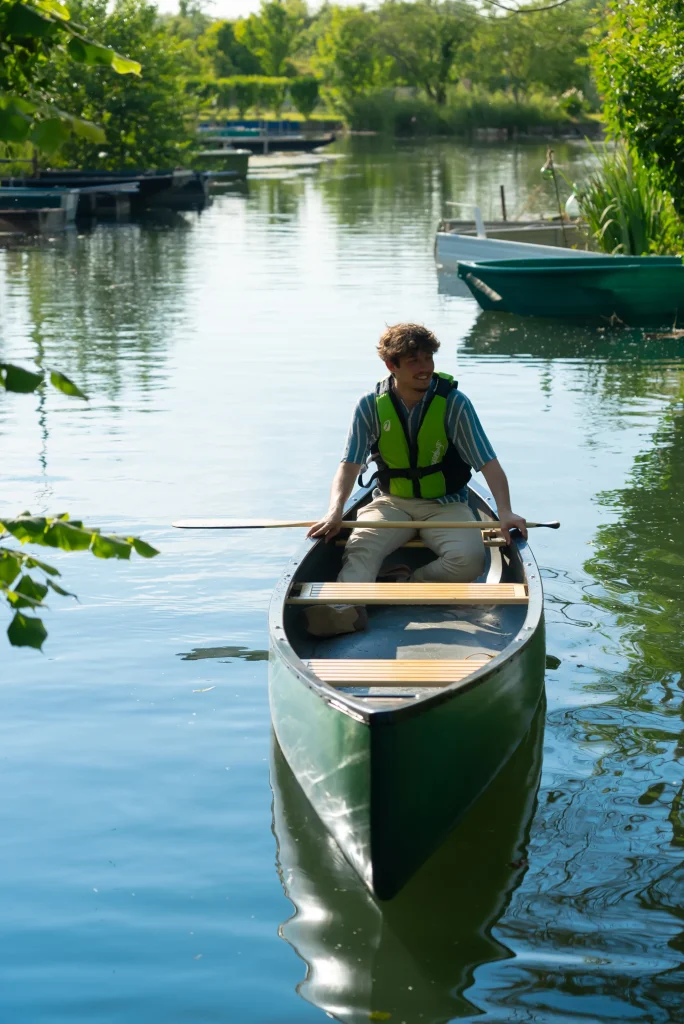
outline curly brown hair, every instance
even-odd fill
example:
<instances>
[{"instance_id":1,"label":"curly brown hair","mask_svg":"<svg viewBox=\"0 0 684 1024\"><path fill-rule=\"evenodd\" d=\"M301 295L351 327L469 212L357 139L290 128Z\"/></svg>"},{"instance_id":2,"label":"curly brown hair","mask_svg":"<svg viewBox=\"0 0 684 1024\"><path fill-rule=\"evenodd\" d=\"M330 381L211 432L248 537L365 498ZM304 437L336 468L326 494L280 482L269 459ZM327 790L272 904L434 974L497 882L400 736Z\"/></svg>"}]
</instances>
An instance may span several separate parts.
<instances>
[{"instance_id":1,"label":"curly brown hair","mask_svg":"<svg viewBox=\"0 0 684 1024\"><path fill-rule=\"evenodd\" d=\"M419 352L425 352L433 354L439 349L440 343L432 332L422 325L410 323L399 323L387 328L380 339L377 348L380 358L385 362L391 362L398 366L400 365L400 359L405 356L413 356Z\"/></svg>"}]
</instances>

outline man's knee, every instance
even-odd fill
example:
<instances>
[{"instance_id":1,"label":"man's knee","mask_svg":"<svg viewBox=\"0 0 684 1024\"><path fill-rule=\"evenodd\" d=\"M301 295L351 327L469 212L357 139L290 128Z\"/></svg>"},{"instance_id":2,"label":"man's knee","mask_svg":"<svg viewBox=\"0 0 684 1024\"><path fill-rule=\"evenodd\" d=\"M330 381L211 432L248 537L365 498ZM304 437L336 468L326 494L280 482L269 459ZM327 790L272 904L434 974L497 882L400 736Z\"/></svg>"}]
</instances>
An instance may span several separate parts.
<instances>
[{"instance_id":1,"label":"man's knee","mask_svg":"<svg viewBox=\"0 0 684 1024\"><path fill-rule=\"evenodd\" d=\"M442 557L442 563L446 574L453 578L453 582L468 582L474 580L483 573L485 566L485 552L484 545L479 545L466 548L460 548L445 552Z\"/></svg>"}]
</instances>

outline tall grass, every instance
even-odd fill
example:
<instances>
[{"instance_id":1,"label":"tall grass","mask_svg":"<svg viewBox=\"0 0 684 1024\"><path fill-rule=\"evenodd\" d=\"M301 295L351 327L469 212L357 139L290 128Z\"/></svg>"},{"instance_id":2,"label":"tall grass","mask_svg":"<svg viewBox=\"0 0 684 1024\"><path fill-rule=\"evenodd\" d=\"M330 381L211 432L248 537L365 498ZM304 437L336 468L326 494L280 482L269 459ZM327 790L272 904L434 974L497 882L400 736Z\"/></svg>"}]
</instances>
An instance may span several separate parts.
<instances>
[{"instance_id":1,"label":"tall grass","mask_svg":"<svg viewBox=\"0 0 684 1024\"><path fill-rule=\"evenodd\" d=\"M612 254L638 255L675 253L684 250L684 226L675 211L671 197L657 186L647 169L622 146L600 155L594 150L599 160L599 165L585 185L575 190L582 218L598 250Z\"/></svg>"},{"instance_id":2,"label":"tall grass","mask_svg":"<svg viewBox=\"0 0 684 1024\"><path fill-rule=\"evenodd\" d=\"M434 135L468 135L479 129L491 128L505 130L512 134L544 126L555 128L570 125L572 119L556 98L537 93L517 100L505 92L486 93L458 88L451 91L446 104L440 106L420 95L407 96L390 89L353 97L345 105L344 112L350 129L380 132L400 137L416 137Z\"/></svg>"}]
</instances>

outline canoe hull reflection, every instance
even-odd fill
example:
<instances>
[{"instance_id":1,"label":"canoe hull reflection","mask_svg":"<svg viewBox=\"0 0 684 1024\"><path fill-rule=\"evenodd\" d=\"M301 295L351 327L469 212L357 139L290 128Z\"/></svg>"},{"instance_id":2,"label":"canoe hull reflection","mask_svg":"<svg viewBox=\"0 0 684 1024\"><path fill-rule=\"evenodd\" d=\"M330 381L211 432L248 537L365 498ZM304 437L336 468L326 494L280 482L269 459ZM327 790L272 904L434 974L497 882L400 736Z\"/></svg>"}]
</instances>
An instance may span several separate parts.
<instances>
[{"instance_id":1,"label":"canoe hull reflection","mask_svg":"<svg viewBox=\"0 0 684 1024\"><path fill-rule=\"evenodd\" d=\"M372 1013L384 1013L407 1024L438 1024L479 1011L464 994L472 984L475 967L512 955L492 934L492 928L505 912L513 892L525 874L525 855L540 777L544 710L541 706L525 739L502 772L454 832L392 902L379 904L362 884L305 797L274 738L272 749L271 777L278 870L285 893L295 910L278 931L306 964L306 975L298 986L298 994L334 1018L352 1024L369 1020Z\"/></svg>"},{"instance_id":2,"label":"canoe hull reflection","mask_svg":"<svg viewBox=\"0 0 684 1024\"><path fill-rule=\"evenodd\" d=\"M541 584L529 545L521 540L508 549L500 571L514 582L527 582L530 596L527 607L486 609L403 608L402 612L372 609L369 632L316 644L304 634L301 609L285 604L292 583L335 578L341 553L331 545L310 545L302 559L296 560L276 589L271 608L271 649L269 682L272 722L282 751L311 804L365 884L380 900L394 897L506 763L528 731L543 689L544 639ZM475 636L477 643L495 643L490 661L463 683L433 690L420 700L372 701L325 685L306 668L308 657L356 656L350 645L364 645L377 657L386 657L381 644L395 643L395 657L429 649L433 658L450 644L471 642ZM471 506L485 517L495 516L481 495L472 489ZM368 497L356 495L348 514Z\"/></svg>"}]
</instances>

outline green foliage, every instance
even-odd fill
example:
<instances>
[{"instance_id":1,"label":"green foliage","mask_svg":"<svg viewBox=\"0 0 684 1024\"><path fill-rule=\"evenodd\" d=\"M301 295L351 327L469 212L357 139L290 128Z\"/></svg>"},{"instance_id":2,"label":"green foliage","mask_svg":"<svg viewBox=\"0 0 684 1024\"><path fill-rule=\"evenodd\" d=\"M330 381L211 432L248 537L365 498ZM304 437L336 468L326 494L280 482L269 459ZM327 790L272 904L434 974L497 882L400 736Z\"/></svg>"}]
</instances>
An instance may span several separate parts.
<instances>
[{"instance_id":1,"label":"green foliage","mask_svg":"<svg viewBox=\"0 0 684 1024\"><path fill-rule=\"evenodd\" d=\"M386 0L378 10L375 26L375 37L379 48L392 62L392 77L398 83L422 88L430 99L441 105L445 104L448 84L458 80L458 66L475 28L475 16L472 8L460 0Z\"/></svg>"},{"instance_id":2,"label":"green foliage","mask_svg":"<svg viewBox=\"0 0 684 1024\"><path fill-rule=\"evenodd\" d=\"M197 100L184 90L183 71L193 69L186 62L187 50L184 44L166 31L157 14L156 7L145 0L116 0L112 6L105 0L74 0L73 10L89 31L99 30L112 45L131 54L144 57L146 72L143 78L112 78L96 68L87 75L64 59L55 61L55 84L62 93L69 93L71 105L84 118L101 123L105 133L104 143L95 144L87 139L72 139L62 148L61 157L65 163L108 169L131 168L164 168L179 164L193 136L191 120L197 109Z\"/></svg>"},{"instance_id":3,"label":"green foliage","mask_svg":"<svg viewBox=\"0 0 684 1024\"><path fill-rule=\"evenodd\" d=\"M216 21L208 28L199 45L210 55L216 76L221 79L239 75L258 75L263 74L263 69L258 57L235 37L235 23L230 21Z\"/></svg>"},{"instance_id":4,"label":"green foliage","mask_svg":"<svg viewBox=\"0 0 684 1024\"><path fill-rule=\"evenodd\" d=\"M398 97L394 90L375 91L368 95L355 97L346 108L351 129L386 133L401 137L423 137L433 135L454 136L467 136L479 129L489 128L506 129L511 135L541 126L557 129L569 123L569 119L556 100L540 94L533 94L517 103L511 95L501 92L492 94L476 91L469 91L460 87L448 93L446 103L440 106L423 97Z\"/></svg>"},{"instance_id":5,"label":"green foliage","mask_svg":"<svg viewBox=\"0 0 684 1024\"><path fill-rule=\"evenodd\" d=\"M85 35L82 26L72 22L68 7L56 0L0 0L0 140L13 143L32 142L36 147L49 153L54 152L68 139L75 136L89 138L94 142L102 142L105 136L98 127L61 109L62 96L69 101L69 93L56 87L52 63L55 56L59 55L73 67L75 62L89 68L102 67L126 76L140 74L140 64L123 56L114 49L94 42Z\"/></svg>"},{"instance_id":6,"label":"green foliage","mask_svg":"<svg viewBox=\"0 0 684 1024\"><path fill-rule=\"evenodd\" d=\"M286 78L269 77L264 76L258 84L258 107L261 109L272 111L279 116L284 103L288 82Z\"/></svg>"},{"instance_id":7,"label":"green foliage","mask_svg":"<svg viewBox=\"0 0 684 1024\"><path fill-rule=\"evenodd\" d=\"M479 19L473 38L472 51L468 76L481 87L489 91L508 90L517 99L530 92L541 90L558 95L570 89L582 90L586 95L591 87L586 62L588 51L587 30L595 20L594 10L598 0L574 0L560 7L519 16L502 17L492 13ZM526 11L548 6L548 0L537 0L525 6Z\"/></svg>"},{"instance_id":8,"label":"green foliage","mask_svg":"<svg viewBox=\"0 0 684 1024\"><path fill-rule=\"evenodd\" d=\"M41 609L46 607L44 599L50 590L61 596L74 596L54 582L52 577L61 575L56 568L33 557L16 548L0 547L0 594L14 614L7 631L10 643L15 646L27 646L41 649L47 633L42 621L34 615L26 615L21 609ZM129 559L132 551L145 558L154 557L159 551L135 536L103 535L97 527L86 527L81 521L70 521L67 514L51 518L31 515L27 512L16 518L0 520L0 538L11 537L23 544L27 543L61 549L68 552L89 550L97 557L106 558ZM38 580L29 573L36 570L43 574L44 581Z\"/></svg>"},{"instance_id":9,"label":"green foliage","mask_svg":"<svg viewBox=\"0 0 684 1024\"><path fill-rule=\"evenodd\" d=\"M390 60L380 49L375 34L376 14L360 6L340 8L335 6L328 10L317 39L314 63L330 90L334 101L345 114L352 109L358 99L368 95L372 90L381 88L389 83Z\"/></svg>"},{"instance_id":10,"label":"green foliage","mask_svg":"<svg viewBox=\"0 0 684 1024\"><path fill-rule=\"evenodd\" d=\"M289 92L290 98L297 111L304 116L307 120L313 112L319 100L319 81L313 76L301 76L291 80L289 84Z\"/></svg>"},{"instance_id":11,"label":"green foliage","mask_svg":"<svg viewBox=\"0 0 684 1024\"><path fill-rule=\"evenodd\" d=\"M58 585L52 577L61 575L57 569L16 548L0 547L0 594L14 614L7 631L10 643L15 646L27 646L41 649L47 633L42 621L34 615L26 615L20 610L46 607L44 601L49 589L61 596L75 596ZM159 551L138 537L102 534L98 527L87 527L80 521L72 521L66 513L55 517L33 516L26 512L16 518L0 520L0 539L11 537L17 542L61 549L68 552L90 550L95 557L129 559L132 549L143 558L153 558ZM0 385L7 391L26 394L34 391L45 383L44 371L34 372L10 363L0 363ZM48 378L54 387L68 396L87 400L87 395L72 381L59 371L53 370ZM36 580L30 573L35 570L41 572L45 578L43 582Z\"/></svg>"},{"instance_id":12,"label":"green foliage","mask_svg":"<svg viewBox=\"0 0 684 1024\"><path fill-rule=\"evenodd\" d=\"M681 251L684 246L684 227L675 212L671 197L663 191L648 170L622 146L601 156L597 170L593 172L587 182L575 190L582 217L596 245L601 251L629 255L666 254Z\"/></svg>"},{"instance_id":13,"label":"green foliage","mask_svg":"<svg viewBox=\"0 0 684 1024\"><path fill-rule=\"evenodd\" d=\"M647 169L655 175L661 187L671 194L680 215L684 215L684 119L681 114L684 95L684 3L680 0L630 0L611 6L607 11L604 24L595 34L590 60L604 101L604 114L613 133L625 139Z\"/></svg>"},{"instance_id":14,"label":"green foliage","mask_svg":"<svg viewBox=\"0 0 684 1024\"><path fill-rule=\"evenodd\" d=\"M288 74L292 67L291 59L295 54L304 26L306 7L296 0L262 0L259 13L237 22L235 28L235 35L238 41L257 57L266 76L278 77Z\"/></svg>"},{"instance_id":15,"label":"green foliage","mask_svg":"<svg viewBox=\"0 0 684 1024\"><path fill-rule=\"evenodd\" d=\"M238 108L240 117L244 117L249 109L264 109L279 112L285 100L286 93L291 80L284 77L274 77L258 75L249 76L233 76L229 78L219 80L216 84L216 91L220 106L226 109L234 105Z\"/></svg>"}]
</instances>

